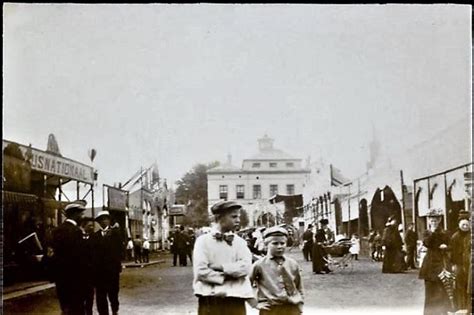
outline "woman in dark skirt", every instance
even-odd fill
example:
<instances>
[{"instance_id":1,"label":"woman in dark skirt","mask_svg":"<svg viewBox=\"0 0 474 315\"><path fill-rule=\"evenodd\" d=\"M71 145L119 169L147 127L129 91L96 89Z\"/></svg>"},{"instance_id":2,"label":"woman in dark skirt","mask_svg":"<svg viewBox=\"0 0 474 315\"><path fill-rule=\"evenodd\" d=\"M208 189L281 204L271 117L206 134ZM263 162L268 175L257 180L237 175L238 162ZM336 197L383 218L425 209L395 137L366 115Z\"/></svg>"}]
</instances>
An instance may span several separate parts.
<instances>
[{"instance_id":1,"label":"woman in dark skirt","mask_svg":"<svg viewBox=\"0 0 474 315\"><path fill-rule=\"evenodd\" d=\"M327 273L331 272L328 267L325 259L326 253L323 247L327 242L324 229L318 229L315 235L315 240L313 244L312 255L312 262L313 272L320 275L323 271Z\"/></svg>"},{"instance_id":2,"label":"woman in dark skirt","mask_svg":"<svg viewBox=\"0 0 474 315\"><path fill-rule=\"evenodd\" d=\"M404 271L404 256L402 250L403 242L399 232L398 231L398 223L395 217L391 216L388 220L387 226L384 230L382 239L382 243L385 247L382 270L383 273L399 273Z\"/></svg>"},{"instance_id":3,"label":"woman in dark skirt","mask_svg":"<svg viewBox=\"0 0 474 315\"><path fill-rule=\"evenodd\" d=\"M440 227L441 215L438 211L430 211L427 219L429 224L429 230L425 231L423 238L423 244L427 249L427 253L423 260L422 265L420 269L419 278L425 280L425 294L424 315L446 315L450 308L450 304L448 296L444 287L438 276L445 267L448 271L452 269L448 264L447 250L450 239L448 234Z\"/></svg>"}]
</instances>

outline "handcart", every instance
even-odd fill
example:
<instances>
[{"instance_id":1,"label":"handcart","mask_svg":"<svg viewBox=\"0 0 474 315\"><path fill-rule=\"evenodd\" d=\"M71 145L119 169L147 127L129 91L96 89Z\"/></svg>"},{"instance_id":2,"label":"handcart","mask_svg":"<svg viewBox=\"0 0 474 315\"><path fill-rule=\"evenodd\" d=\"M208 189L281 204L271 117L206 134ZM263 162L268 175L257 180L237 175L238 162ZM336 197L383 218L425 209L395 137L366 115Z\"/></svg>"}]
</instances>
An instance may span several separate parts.
<instances>
[{"instance_id":1,"label":"handcart","mask_svg":"<svg viewBox=\"0 0 474 315\"><path fill-rule=\"evenodd\" d=\"M352 244L350 239L341 239L333 244L324 246L323 247L327 255L324 258L327 264L329 269L333 270L346 270L352 273L353 267L353 262L352 255L349 250Z\"/></svg>"}]
</instances>

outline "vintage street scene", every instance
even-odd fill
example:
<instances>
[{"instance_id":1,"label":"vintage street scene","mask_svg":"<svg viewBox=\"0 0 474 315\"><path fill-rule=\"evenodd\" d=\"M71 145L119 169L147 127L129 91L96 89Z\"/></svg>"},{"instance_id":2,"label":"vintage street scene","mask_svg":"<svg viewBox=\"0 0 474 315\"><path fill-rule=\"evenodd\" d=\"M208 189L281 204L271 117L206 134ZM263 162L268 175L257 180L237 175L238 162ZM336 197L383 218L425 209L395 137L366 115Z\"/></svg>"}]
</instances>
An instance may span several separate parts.
<instances>
[{"instance_id":1,"label":"vintage street scene","mask_svg":"<svg viewBox=\"0 0 474 315\"><path fill-rule=\"evenodd\" d=\"M3 4L3 58L2 313L49 315L185 314L202 315L388 314L431 315L472 314L472 196L473 174L472 147L472 6L462 5L142 4L7 4Z\"/></svg>"}]
</instances>

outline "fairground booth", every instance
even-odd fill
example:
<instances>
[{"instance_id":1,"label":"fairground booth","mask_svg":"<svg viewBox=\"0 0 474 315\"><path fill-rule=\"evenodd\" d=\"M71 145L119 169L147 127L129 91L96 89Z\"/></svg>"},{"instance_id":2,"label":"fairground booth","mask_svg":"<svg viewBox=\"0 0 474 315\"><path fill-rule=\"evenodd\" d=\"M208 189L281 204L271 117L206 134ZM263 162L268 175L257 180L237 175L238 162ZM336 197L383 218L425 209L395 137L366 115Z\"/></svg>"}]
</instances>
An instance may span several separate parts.
<instances>
[{"instance_id":1,"label":"fairground booth","mask_svg":"<svg viewBox=\"0 0 474 315\"><path fill-rule=\"evenodd\" d=\"M97 177L93 167L64 157L59 153L59 149L53 135L50 135L47 151L41 150L14 142L3 140L3 164L4 170L2 192L3 228L3 252L4 284L8 285L14 282L40 280L46 277L43 266L44 258L48 253L48 249L52 236L52 230L64 221L63 210L66 205L75 200L91 200L92 214L94 216L94 181Z\"/></svg>"}]
</instances>

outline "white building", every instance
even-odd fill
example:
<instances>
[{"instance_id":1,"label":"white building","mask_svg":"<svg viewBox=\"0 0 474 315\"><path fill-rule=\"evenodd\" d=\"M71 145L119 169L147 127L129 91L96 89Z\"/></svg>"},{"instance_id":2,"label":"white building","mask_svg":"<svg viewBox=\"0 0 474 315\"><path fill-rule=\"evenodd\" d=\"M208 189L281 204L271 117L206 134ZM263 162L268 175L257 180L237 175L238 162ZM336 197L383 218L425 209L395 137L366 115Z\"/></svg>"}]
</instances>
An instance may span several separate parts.
<instances>
[{"instance_id":1,"label":"white building","mask_svg":"<svg viewBox=\"0 0 474 315\"><path fill-rule=\"evenodd\" d=\"M311 171L302 165L302 159L296 158L272 146L274 141L266 135L258 141L258 154L243 160L241 168L232 165L230 155L226 163L208 171L208 203L209 209L220 200L236 200L243 205L249 216L250 225L256 225L261 216L268 212L278 219L283 217L283 210L280 204L269 204L269 199L276 195L297 195L302 193Z\"/></svg>"}]
</instances>

